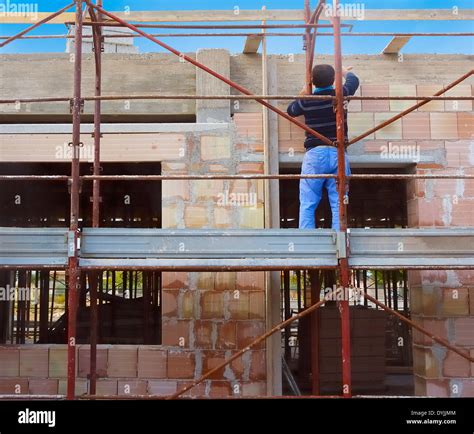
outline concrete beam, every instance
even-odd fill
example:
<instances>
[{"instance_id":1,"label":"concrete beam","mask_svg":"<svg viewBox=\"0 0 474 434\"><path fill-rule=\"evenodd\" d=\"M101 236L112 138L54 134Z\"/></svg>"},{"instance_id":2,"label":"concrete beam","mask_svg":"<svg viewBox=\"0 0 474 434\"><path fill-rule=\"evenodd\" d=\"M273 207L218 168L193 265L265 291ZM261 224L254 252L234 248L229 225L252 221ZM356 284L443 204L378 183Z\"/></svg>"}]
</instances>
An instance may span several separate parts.
<instances>
[{"instance_id":1,"label":"concrete beam","mask_svg":"<svg viewBox=\"0 0 474 434\"><path fill-rule=\"evenodd\" d=\"M274 10L245 10L233 9L231 10L199 10L177 11L132 11L128 13L120 12L111 12L117 16L128 21L141 22L224 22L255 21L304 21L304 14L302 9ZM404 20L408 21L455 20L474 20L474 9L460 9L456 11L451 9L361 9L346 9L342 19L346 21L358 19L363 12L363 21L397 21ZM41 20L52 14L52 12L40 12L25 14L16 14L5 11L0 17L0 24L32 24ZM64 13L46 24L60 24L74 21L74 13ZM321 20L327 19L323 13Z\"/></svg>"},{"instance_id":2,"label":"concrete beam","mask_svg":"<svg viewBox=\"0 0 474 434\"><path fill-rule=\"evenodd\" d=\"M243 51L244 54L253 54L257 53L261 44L263 39L263 35L252 35L247 37Z\"/></svg>"},{"instance_id":3,"label":"concrete beam","mask_svg":"<svg viewBox=\"0 0 474 434\"><path fill-rule=\"evenodd\" d=\"M391 40L387 46L383 49L382 54L398 54L403 47L408 43L411 38L410 36L396 36Z\"/></svg>"},{"instance_id":4,"label":"concrete beam","mask_svg":"<svg viewBox=\"0 0 474 434\"><path fill-rule=\"evenodd\" d=\"M231 110L230 112L231 100L198 100L196 103L196 114L198 123L230 122ZM230 77L230 55L228 51L223 49L203 49L197 51L196 57L198 61L220 74L226 77ZM230 87L219 79L200 69L196 68L196 94L204 96L221 95L230 95Z\"/></svg>"}]
</instances>

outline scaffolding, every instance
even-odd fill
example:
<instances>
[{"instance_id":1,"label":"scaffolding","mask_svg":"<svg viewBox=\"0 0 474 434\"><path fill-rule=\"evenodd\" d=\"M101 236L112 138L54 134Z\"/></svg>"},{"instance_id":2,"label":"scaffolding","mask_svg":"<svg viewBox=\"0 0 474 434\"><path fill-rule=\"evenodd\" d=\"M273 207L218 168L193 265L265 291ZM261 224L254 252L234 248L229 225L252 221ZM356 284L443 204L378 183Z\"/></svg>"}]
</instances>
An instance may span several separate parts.
<instances>
[{"instance_id":1,"label":"scaffolding","mask_svg":"<svg viewBox=\"0 0 474 434\"><path fill-rule=\"evenodd\" d=\"M309 0L304 3L304 25L268 25L265 21L260 25L134 25L105 10L101 0L74 0L73 2L14 36L1 38L0 48L18 39L74 38L74 97L0 100L0 104L24 102L70 102L72 116L72 142L73 154L70 176L43 176L1 175L0 181L38 181L67 183L70 190L70 230L33 230L39 238L38 246L32 246L27 257L20 248L17 257L8 256L22 242L18 239L31 236L32 231L21 229L0 229L0 236L6 248L0 250L0 269L66 269L69 277L67 338L68 352L67 381L67 399L75 399L77 307L81 272L89 272L91 305L90 391L83 399L162 399L152 396L103 397L96 394L97 370L97 331L98 325L97 296L99 271L114 269L118 258L121 269L172 270L196 271L201 270L237 270L330 269L338 271L338 288L305 310L277 325L207 373L166 399L175 399L221 370L248 351L291 323L312 313L350 285L350 270L370 266L383 269L474 269L471 244L474 233L470 229L442 231L417 230L399 231L394 230L357 232L348 228L346 183L353 179L474 179L474 175L395 174L391 175L366 174L346 176L344 155L346 147L383 128L433 100L472 100L472 97L450 97L441 95L474 74L473 69L431 96L373 97L343 96L343 86L341 36L474 36L472 33L342 33L340 28L352 26L341 24L340 15L332 16L330 25L318 24L326 2L321 0L312 13ZM264 175L237 175L109 176L101 175L101 102L128 99L203 99L255 100L268 110L286 119L307 133L338 149L338 175L277 175L269 173L268 146L264 153ZM126 254L125 241L118 241L110 251L104 252L96 248L107 240L137 236L137 231L100 229L100 189L102 181L135 181L245 179L265 179L266 204L269 199L269 179L336 178L338 183L340 231L321 231L317 232L265 230L242 233L238 231L146 231L141 235L158 243L162 239L197 238L199 248L187 256L168 258L142 259L154 256L144 246L136 259ZM304 48L306 52L306 87L311 94L311 76L317 36L334 36L335 82L336 96L319 96L257 95L158 39L167 36L186 37L191 36L257 36L264 42L263 67L265 71L265 38L271 36L304 36ZM123 27L133 31L128 37L140 36L153 42L240 92L244 96L134 95L102 95L102 52L105 38L119 37L102 34L103 26ZM345 140L345 100L413 100L417 103L350 141ZM337 125L337 141L333 142L273 105L269 100L320 99L332 100L335 104ZM80 176L81 112L85 101L94 101L94 149L93 176ZM281 237L287 236L311 238L315 243L302 256L289 259L285 253L268 246L259 257L250 245L257 239L264 242L265 237ZM352 398L349 301L344 299L338 302L341 322L342 342L342 397ZM95 61L95 95L84 97L81 88L82 44L83 38L92 38ZM58 17L75 6L74 35L25 36L30 31ZM472 362L474 358L442 338L433 334L365 292L359 292L363 297L451 351ZM79 232L79 207L81 182L93 182L92 228ZM214 33L148 34L142 28L203 29L261 29L261 33ZM207 240L220 239L233 235L240 248L241 256L235 257L229 252L220 258ZM423 240L429 248L421 253L419 249L408 250L400 259L390 241L390 237L405 237L409 240ZM371 238L392 246L383 260L375 250L370 258L365 251L357 253L357 236L366 242ZM441 236L448 245L437 250L426 240ZM268 33L266 29L303 29L304 33ZM52 243L57 246L55 258L44 248ZM92 35L83 35L83 26L92 26ZM322 27L332 27L332 33L317 32ZM91 21L85 21L87 11ZM79 238L83 244L80 251ZM340 4L335 0L334 8Z\"/></svg>"}]
</instances>

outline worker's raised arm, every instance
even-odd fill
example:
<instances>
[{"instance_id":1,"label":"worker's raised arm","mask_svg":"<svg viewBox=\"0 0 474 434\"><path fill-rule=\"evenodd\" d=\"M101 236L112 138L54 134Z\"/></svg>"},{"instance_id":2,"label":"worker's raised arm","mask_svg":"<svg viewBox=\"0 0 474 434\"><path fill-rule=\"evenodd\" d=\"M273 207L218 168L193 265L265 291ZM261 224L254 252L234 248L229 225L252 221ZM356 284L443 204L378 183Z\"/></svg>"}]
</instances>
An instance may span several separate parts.
<instances>
[{"instance_id":1,"label":"worker's raised arm","mask_svg":"<svg viewBox=\"0 0 474 434\"><path fill-rule=\"evenodd\" d=\"M344 79L345 77L344 92L344 96L353 96L359 87L359 80L357 76L353 73L349 71L353 68L349 67L343 71Z\"/></svg>"}]
</instances>

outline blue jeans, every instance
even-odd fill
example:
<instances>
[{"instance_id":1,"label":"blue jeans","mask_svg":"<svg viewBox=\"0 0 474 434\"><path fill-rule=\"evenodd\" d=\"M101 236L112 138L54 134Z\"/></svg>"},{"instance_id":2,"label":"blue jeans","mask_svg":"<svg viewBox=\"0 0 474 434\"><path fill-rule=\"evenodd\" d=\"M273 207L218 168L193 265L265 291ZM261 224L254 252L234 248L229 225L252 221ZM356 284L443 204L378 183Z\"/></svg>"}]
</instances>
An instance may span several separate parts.
<instances>
[{"instance_id":1,"label":"blue jeans","mask_svg":"<svg viewBox=\"0 0 474 434\"><path fill-rule=\"evenodd\" d=\"M327 189L332 215L332 228L336 230L340 230L339 223L339 198L335 179L300 179L300 204L299 229L316 228L315 215L315 211L319 204L322 197L323 187ZM337 148L328 146L318 146L306 152L304 157L301 174L337 174L338 168L338 152ZM348 158L346 154L346 176L351 174Z\"/></svg>"}]
</instances>

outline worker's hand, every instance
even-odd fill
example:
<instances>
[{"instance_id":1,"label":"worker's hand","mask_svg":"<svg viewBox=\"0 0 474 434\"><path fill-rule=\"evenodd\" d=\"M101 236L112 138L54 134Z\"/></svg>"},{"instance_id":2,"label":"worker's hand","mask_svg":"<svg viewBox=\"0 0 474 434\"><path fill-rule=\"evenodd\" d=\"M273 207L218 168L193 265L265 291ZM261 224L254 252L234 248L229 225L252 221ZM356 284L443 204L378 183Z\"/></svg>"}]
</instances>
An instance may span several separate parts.
<instances>
[{"instance_id":1,"label":"worker's hand","mask_svg":"<svg viewBox=\"0 0 474 434\"><path fill-rule=\"evenodd\" d=\"M346 78L347 74L354 68L352 66L348 66L350 67L343 68L342 73L344 78Z\"/></svg>"}]
</instances>

